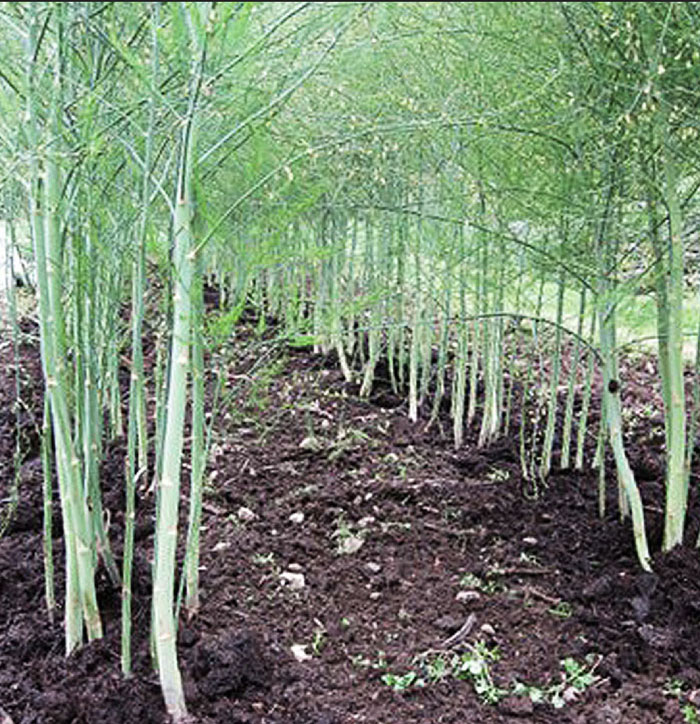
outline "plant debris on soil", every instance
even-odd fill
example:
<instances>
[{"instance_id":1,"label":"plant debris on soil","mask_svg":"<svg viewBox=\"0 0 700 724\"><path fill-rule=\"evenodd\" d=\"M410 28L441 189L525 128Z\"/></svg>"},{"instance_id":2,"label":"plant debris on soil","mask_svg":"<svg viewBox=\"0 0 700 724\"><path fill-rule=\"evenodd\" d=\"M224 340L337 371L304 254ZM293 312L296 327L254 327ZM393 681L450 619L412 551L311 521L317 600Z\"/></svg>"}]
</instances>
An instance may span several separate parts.
<instances>
[{"instance_id":1,"label":"plant debris on soil","mask_svg":"<svg viewBox=\"0 0 700 724\"><path fill-rule=\"evenodd\" d=\"M380 379L371 398L360 399L357 386L347 383L332 358L278 345L265 351L243 341L222 372L228 382L213 420L201 546L201 608L193 618L182 617L179 652L189 710L197 723L288 724L520 722L590 724L685 722L682 708L700 704L700 569L698 552L690 545L654 559L652 575L637 566L630 523L618 521L612 466L608 466L610 504L604 520L597 515L598 471L557 471L535 489L521 478L516 427L488 449L477 449L474 429L462 450L454 450L448 418L426 430L426 422L410 423L404 402ZM102 570L98 582L105 637L64 658L60 607L62 554L59 504L54 500L54 543L59 609L52 624L45 610L42 547L42 475L38 439L43 403L38 346L27 328L27 342L20 347L22 407L14 407L15 371L10 343L3 343L0 370L0 494L7 508L11 496L16 439L20 435L19 499L0 545L0 723L164 724L167 719L148 651L154 500L148 488L139 491L134 594L134 675L125 681L119 667L120 600ZM628 449L633 463L645 466L642 485L652 547L659 549L663 495L662 433L648 415L636 428ZM123 440L115 440L106 450L101 475L116 556L123 523ZM644 363L628 369L627 387L648 388Z\"/></svg>"}]
</instances>

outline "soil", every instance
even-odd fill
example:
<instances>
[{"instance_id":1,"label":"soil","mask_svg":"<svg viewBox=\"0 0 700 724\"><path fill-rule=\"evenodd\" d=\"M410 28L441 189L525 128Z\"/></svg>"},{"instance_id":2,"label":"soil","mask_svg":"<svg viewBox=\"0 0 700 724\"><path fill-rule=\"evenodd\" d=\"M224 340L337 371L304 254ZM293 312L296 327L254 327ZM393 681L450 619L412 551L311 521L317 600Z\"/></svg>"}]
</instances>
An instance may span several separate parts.
<instances>
[{"instance_id":1,"label":"soil","mask_svg":"<svg viewBox=\"0 0 700 724\"><path fill-rule=\"evenodd\" d=\"M611 464L607 512L602 520L597 513L598 471L554 470L547 483L535 486L521 477L517 427L486 449L476 447L477 425L461 450L454 450L448 417L429 427L409 422L405 403L379 378L370 399L360 399L357 385L346 383L333 358L242 337L232 343L232 357L218 361L227 382L214 419L201 544L201 605L196 615L182 617L179 652L189 710L195 721L205 723L289 724L518 722L592 724L683 722L682 706L700 702L700 558L692 545L698 527L689 526L688 546L654 558L652 575L640 571L628 522L619 522ZM142 487L139 491L134 594L134 676L125 680L120 673L120 598L100 568L98 586L105 636L65 658L61 625L62 554L58 500L54 500L53 538L59 608L52 623L45 610L42 544L42 469L39 455L42 385L35 329L27 322L20 352L21 409L14 406L15 366L7 339L0 352L0 496L9 508L15 451L19 453L19 499L0 543L0 723L165 724L166 715L147 649L154 495ZM659 550L663 488L663 432L650 390L656 373L645 360L626 366L624 394L637 405L628 449L642 486L652 549ZM123 520L123 440L117 439L105 451L102 479L116 557ZM690 515L697 520L694 492Z\"/></svg>"}]
</instances>

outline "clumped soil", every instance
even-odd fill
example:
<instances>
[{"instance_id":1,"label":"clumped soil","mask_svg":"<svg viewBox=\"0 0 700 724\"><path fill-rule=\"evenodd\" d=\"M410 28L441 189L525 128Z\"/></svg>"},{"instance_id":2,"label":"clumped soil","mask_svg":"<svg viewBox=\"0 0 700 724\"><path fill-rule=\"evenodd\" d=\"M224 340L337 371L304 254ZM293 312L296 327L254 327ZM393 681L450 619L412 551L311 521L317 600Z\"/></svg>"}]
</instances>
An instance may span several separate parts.
<instances>
[{"instance_id":1,"label":"clumped soil","mask_svg":"<svg viewBox=\"0 0 700 724\"><path fill-rule=\"evenodd\" d=\"M454 451L448 418L430 427L409 422L405 405L380 378L370 399L359 399L357 386L346 383L332 358L241 338L232 342L235 353L222 367L227 383L214 418L201 544L201 607L195 616L182 618L179 649L189 711L201 723L295 724L519 722L589 724L684 722L681 706L700 697L700 563L689 532L689 546L655 558L653 575L642 573L636 561L630 525L618 521L611 465L607 515L597 516L598 471L554 470L546 485L522 481L517 427L488 449L477 449L473 429L463 449ZM19 502L0 544L0 723L164 724L166 720L157 679L149 666L148 633L154 499L148 488L139 491L134 594L134 676L123 680L119 670L120 598L101 569L97 583L106 636L65 659L61 626L62 551L57 498L53 537L59 604L53 624L45 612L42 546L42 477L37 430L43 408L36 331L27 323L20 353L23 407L13 408L15 377L11 346L3 342L0 370L0 493L6 508L12 485L15 442L20 434ZM662 503L662 431L655 413L643 416L655 370L644 362L626 367L626 394L638 397L630 454L641 481L652 547L659 549ZM123 440L116 440L106 449L101 476L117 559L123 520ZM477 693L474 679L437 674L427 663L498 650L487 662L491 685L511 693L490 704ZM581 692L564 678L563 659L574 659L591 677ZM515 682L537 687L546 695L541 703L514 693ZM550 703L555 690L567 701L560 709Z\"/></svg>"}]
</instances>

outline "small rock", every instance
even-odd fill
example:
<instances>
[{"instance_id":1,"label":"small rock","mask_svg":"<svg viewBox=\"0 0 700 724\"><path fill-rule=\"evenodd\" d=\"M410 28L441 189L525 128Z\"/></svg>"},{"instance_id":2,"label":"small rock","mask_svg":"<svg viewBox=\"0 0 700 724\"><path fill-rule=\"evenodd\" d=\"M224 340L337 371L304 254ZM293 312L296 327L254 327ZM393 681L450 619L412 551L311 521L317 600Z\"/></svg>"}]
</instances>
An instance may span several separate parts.
<instances>
[{"instance_id":1,"label":"small rock","mask_svg":"<svg viewBox=\"0 0 700 724\"><path fill-rule=\"evenodd\" d=\"M381 593L377 591L373 591L375 592L370 593L369 598L372 600L377 600L381 597Z\"/></svg>"},{"instance_id":2,"label":"small rock","mask_svg":"<svg viewBox=\"0 0 700 724\"><path fill-rule=\"evenodd\" d=\"M537 538L529 536L522 539L522 543L525 545L530 546L537 546L539 542Z\"/></svg>"},{"instance_id":3,"label":"small rock","mask_svg":"<svg viewBox=\"0 0 700 724\"><path fill-rule=\"evenodd\" d=\"M321 450L323 446L321 442L316 437L312 436L307 436L299 443L299 448L303 450L308 450L313 452L317 452Z\"/></svg>"},{"instance_id":4,"label":"small rock","mask_svg":"<svg viewBox=\"0 0 700 724\"><path fill-rule=\"evenodd\" d=\"M376 574L380 572L381 570L381 565L377 563L373 562L368 562L366 565L367 570L371 573Z\"/></svg>"},{"instance_id":5,"label":"small rock","mask_svg":"<svg viewBox=\"0 0 700 724\"><path fill-rule=\"evenodd\" d=\"M250 509L242 505L237 511L237 515L238 519L244 522L249 522L256 519L256 514Z\"/></svg>"},{"instance_id":6,"label":"small rock","mask_svg":"<svg viewBox=\"0 0 700 724\"><path fill-rule=\"evenodd\" d=\"M290 571L294 572L299 573L303 571L303 567L299 564L294 562L289 564L288 563L287 569Z\"/></svg>"},{"instance_id":7,"label":"small rock","mask_svg":"<svg viewBox=\"0 0 700 724\"><path fill-rule=\"evenodd\" d=\"M373 524L376 520L374 516L365 516L358 521L358 527L362 528L366 528Z\"/></svg>"},{"instance_id":8,"label":"small rock","mask_svg":"<svg viewBox=\"0 0 700 724\"><path fill-rule=\"evenodd\" d=\"M312 656L306 652L306 645L299 644L295 644L291 646L291 650L292 654L297 661L301 663L312 659Z\"/></svg>"},{"instance_id":9,"label":"small rock","mask_svg":"<svg viewBox=\"0 0 700 724\"><path fill-rule=\"evenodd\" d=\"M219 541L219 542L215 544L212 550L215 552L220 552L224 550L231 548L231 543L226 541Z\"/></svg>"},{"instance_id":10,"label":"small rock","mask_svg":"<svg viewBox=\"0 0 700 724\"><path fill-rule=\"evenodd\" d=\"M348 535L340 540L338 544L338 552L341 554L354 554L364 545L364 538L353 535Z\"/></svg>"},{"instance_id":11,"label":"small rock","mask_svg":"<svg viewBox=\"0 0 700 724\"><path fill-rule=\"evenodd\" d=\"M294 512L289 517L289 521L296 524L300 524L304 522L305 517L303 512Z\"/></svg>"},{"instance_id":12,"label":"small rock","mask_svg":"<svg viewBox=\"0 0 700 724\"><path fill-rule=\"evenodd\" d=\"M303 574L290 571L285 571L280 574L280 579L282 583L288 585L293 590L302 590L305 586L305 578Z\"/></svg>"},{"instance_id":13,"label":"small rock","mask_svg":"<svg viewBox=\"0 0 700 724\"><path fill-rule=\"evenodd\" d=\"M460 602L466 603L481 600L481 594L476 591L472 590L460 590L456 595L455 599Z\"/></svg>"},{"instance_id":14,"label":"small rock","mask_svg":"<svg viewBox=\"0 0 700 724\"><path fill-rule=\"evenodd\" d=\"M496 632L493 626L487 623L484 623L480 628L481 632L486 635L489 636L494 636Z\"/></svg>"}]
</instances>

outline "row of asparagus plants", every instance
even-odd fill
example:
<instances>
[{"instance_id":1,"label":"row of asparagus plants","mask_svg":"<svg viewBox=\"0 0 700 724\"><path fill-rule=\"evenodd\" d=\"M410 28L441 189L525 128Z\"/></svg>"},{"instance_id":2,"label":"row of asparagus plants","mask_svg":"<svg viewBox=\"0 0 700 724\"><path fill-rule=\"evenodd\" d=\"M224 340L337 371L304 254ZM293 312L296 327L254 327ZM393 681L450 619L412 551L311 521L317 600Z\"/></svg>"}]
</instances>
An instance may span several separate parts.
<instances>
[{"instance_id":1,"label":"row of asparagus plants","mask_svg":"<svg viewBox=\"0 0 700 724\"><path fill-rule=\"evenodd\" d=\"M97 566L103 565L122 594L122 671L131 675L132 593L135 518L139 497L148 489L155 491L156 505L151 636L154 667L158 670L167 710L175 722L188 718L175 646L181 597L176 598L178 522L185 442L191 455L189 513L179 590L189 616L199 608L199 539L205 459L203 281L208 264L216 265L215 233L222 237L227 220L252 192L244 192L215 222L206 212L203 191L198 191L204 160L213 158L212 174L229 151L258 120L264 121L317 69L363 8L330 8L308 22L302 16L308 5L264 9L255 33L250 33L252 4L176 3L102 8L93 3L17 3L5 16L5 31L24 42L23 53L3 75L27 118L14 158L26 184L16 194L26 197L37 282L38 314L46 395L44 435L46 601L51 617L56 605L51 548L52 468L55 464L60 495L65 553L64 629L66 654L103 633L95 586ZM226 124L225 113L203 112L206 105L231 103L212 94L212 83L226 84L224 73L256 74L265 44L282 28L308 40L313 51L299 59L298 76L285 80L276 94L238 112L241 122L213 141L209 130L204 151L199 136L204 117ZM107 441L126 434L124 503L125 522L120 561L113 551L99 477ZM155 362L146 363L143 345L149 295L147 273L151 287L162 274L165 326L160 333L153 318L147 320L156 337ZM249 289L245 265L232 303L239 311ZM120 371L129 368L128 405L123 404ZM317 43L331 27L332 43ZM273 284L265 293L273 298L276 288ZM190 436L185 438L188 407Z\"/></svg>"},{"instance_id":2,"label":"row of asparagus plants","mask_svg":"<svg viewBox=\"0 0 700 724\"><path fill-rule=\"evenodd\" d=\"M287 335L312 341L320 352L334 351L347 380L357 382L360 395L371 396L379 362L383 361L393 392L407 397L409 418L435 424L444 397L449 394L455 447L464 445L464 429L478 421L477 445L487 445L509 430L515 394L521 421L531 420L533 425L521 424L523 470L528 478L546 479L552 466L557 413L565 406L560 466L570 467L572 437L576 442L573 458L577 470L583 467L597 355L584 331L587 320L584 287L573 332L568 331L564 318L565 275L559 272L554 318L544 319L542 292L533 307L516 298L506 300L506 274L513 274L504 239L489 240L482 231L471 235L465 226L402 218L400 214L372 212L352 215L325 209L316 225L297 224L284 235L287 262L250 274L252 295L261 305L261 313L278 319ZM563 362L568 372L565 396L560 393ZM495 268L496 286L490 280L490 267ZM578 399L582 413L573 414ZM543 360L536 370L532 360Z\"/></svg>"}]
</instances>

